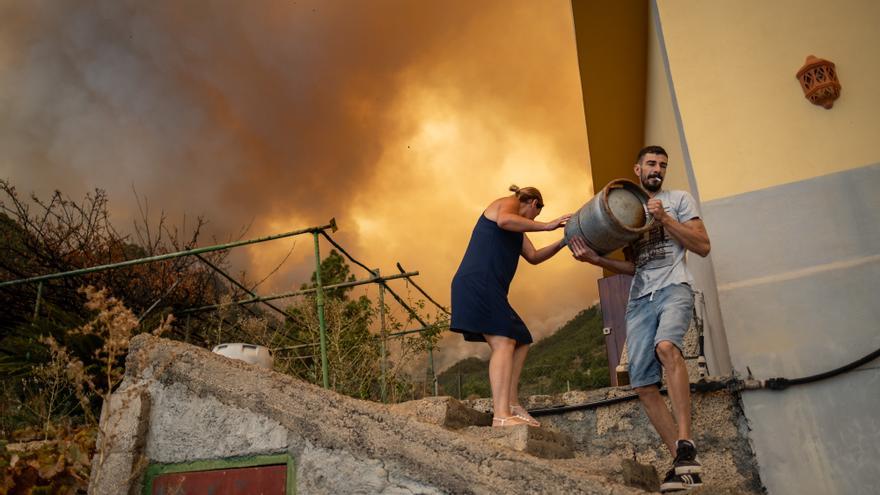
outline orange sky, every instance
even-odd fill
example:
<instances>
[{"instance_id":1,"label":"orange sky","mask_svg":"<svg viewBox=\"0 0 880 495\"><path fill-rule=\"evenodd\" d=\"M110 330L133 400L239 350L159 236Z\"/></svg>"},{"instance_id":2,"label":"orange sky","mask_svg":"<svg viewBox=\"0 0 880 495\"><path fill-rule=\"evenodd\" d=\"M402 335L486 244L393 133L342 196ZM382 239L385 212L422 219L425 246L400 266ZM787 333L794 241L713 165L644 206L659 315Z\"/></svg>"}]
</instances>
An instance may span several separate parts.
<instances>
[{"instance_id":1,"label":"orange sky","mask_svg":"<svg viewBox=\"0 0 880 495\"><path fill-rule=\"evenodd\" d=\"M0 150L0 176L11 180L21 192L45 194L56 188L77 198L96 186L109 191L114 222L124 231L137 215L132 187L149 200L154 216L163 208L173 223L202 213L211 221L209 233L224 241L249 224L248 238L320 224L336 216L341 230L334 236L360 259L393 274L395 261L420 272L419 283L444 304L449 304L449 285L479 212L512 184L539 187L547 205L539 221L578 209L592 193L570 4L566 1L280 1L149 2L101 0L84 7L77 1L0 5ZM544 336L597 299L597 269L575 262L566 251L538 267L522 262L509 297L536 337ZM259 289L264 293L288 290L304 281L313 268L311 239L302 237L238 251L231 259L249 280L260 280L295 245L289 262ZM466 355L486 355L487 345L465 344L454 334L442 340L436 363L441 368ZM529 235L538 246L557 240L559 232Z\"/></svg>"}]
</instances>

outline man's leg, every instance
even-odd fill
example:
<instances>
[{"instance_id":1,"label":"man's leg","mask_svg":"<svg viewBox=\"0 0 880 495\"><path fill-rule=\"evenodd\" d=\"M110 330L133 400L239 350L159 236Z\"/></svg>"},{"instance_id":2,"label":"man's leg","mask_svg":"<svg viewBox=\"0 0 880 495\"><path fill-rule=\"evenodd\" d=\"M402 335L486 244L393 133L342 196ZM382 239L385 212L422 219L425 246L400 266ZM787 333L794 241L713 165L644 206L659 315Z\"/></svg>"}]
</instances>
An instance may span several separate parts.
<instances>
[{"instance_id":1,"label":"man's leg","mask_svg":"<svg viewBox=\"0 0 880 495\"><path fill-rule=\"evenodd\" d=\"M660 306L660 316L655 341L655 352L667 375L667 387L677 426L675 433L676 440L673 452L675 457L673 466L661 485L661 491L668 491L680 488L688 488L701 485L700 475L702 467L697 459L697 450L691 438L691 410L689 384L687 369L681 350L685 334L691 321L693 309L693 293L688 285L680 284L666 287L658 292L656 299Z\"/></svg>"},{"instance_id":2,"label":"man's leg","mask_svg":"<svg viewBox=\"0 0 880 495\"><path fill-rule=\"evenodd\" d=\"M668 422L662 427L667 429L661 435L674 457L673 467L667 472L661 485L661 493L685 490L702 485L701 477L702 467L696 459L696 449L691 439L691 413L689 384L686 366L680 350L673 343L663 340L656 345L656 353L667 373L667 390L672 404L675 420L658 392L655 400L658 409L663 408L657 414ZM661 428L652 416L652 421L657 429Z\"/></svg>"},{"instance_id":3,"label":"man's leg","mask_svg":"<svg viewBox=\"0 0 880 495\"><path fill-rule=\"evenodd\" d=\"M677 429L673 417L668 408L657 386L653 385L635 388L644 409L652 424L674 457L676 451Z\"/></svg>"},{"instance_id":4,"label":"man's leg","mask_svg":"<svg viewBox=\"0 0 880 495\"><path fill-rule=\"evenodd\" d=\"M667 386L668 394L671 400L677 426L677 436L675 440L685 439L691 441L691 409L689 380L686 365L680 350L672 343L668 341L660 341L656 347L657 354L667 374ZM670 451L675 452L674 448Z\"/></svg>"},{"instance_id":5,"label":"man's leg","mask_svg":"<svg viewBox=\"0 0 880 495\"><path fill-rule=\"evenodd\" d=\"M638 394L644 409L651 422L663 441L674 455L676 450L677 430L673 417L659 391L659 387L662 377L661 363L656 358L654 341L659 321L658 306L647 296L629 302L626 314L630 380L634 389Z\"/></svg>"}]
</instances>

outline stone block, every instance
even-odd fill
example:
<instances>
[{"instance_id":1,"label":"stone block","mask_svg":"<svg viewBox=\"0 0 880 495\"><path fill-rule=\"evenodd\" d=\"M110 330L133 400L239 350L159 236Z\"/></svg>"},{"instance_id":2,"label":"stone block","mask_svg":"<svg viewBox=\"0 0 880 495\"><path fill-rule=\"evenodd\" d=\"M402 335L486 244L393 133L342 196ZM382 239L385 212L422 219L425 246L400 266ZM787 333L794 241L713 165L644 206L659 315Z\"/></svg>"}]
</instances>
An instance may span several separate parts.
<instances>
[{"instance_id":1,"label":"stone block","mask_svg":"<svg viewBox=\"0 0 880 495\"><path fill-rule=\"evenodd\" d=\"M433 397L397 404L390 406L390 412L412 416L422 422L442 426L447 428L458 429L471 426L489 426L492 422L491 414L478 411L451 397Z\"/></svg>"},{"instance_id":2,"label":"stone block","mask_svg":"<svg viewBox=\"0 0 880 495\"><path fill-rule=\"evenodd\" d=\"M516 425L518 426L482 428L475 427L465 428L465 432L482 440L517 451L529 454L533 456L548 459L564 459L574 457L573 442L569 436L546 428L538 428L526 425Z\"/></svg>"}]
</instances>

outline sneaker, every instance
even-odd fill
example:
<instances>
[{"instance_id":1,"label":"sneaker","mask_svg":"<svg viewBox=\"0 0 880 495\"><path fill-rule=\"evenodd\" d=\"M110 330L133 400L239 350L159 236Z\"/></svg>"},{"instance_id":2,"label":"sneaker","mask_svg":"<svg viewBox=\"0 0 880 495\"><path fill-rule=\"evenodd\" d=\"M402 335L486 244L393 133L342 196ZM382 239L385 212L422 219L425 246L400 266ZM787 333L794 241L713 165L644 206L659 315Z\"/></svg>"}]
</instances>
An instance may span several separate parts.
<instances>
[{"instance_id":1,"label":"sneaker","mask_svg":"<svg viewBox=\"0 0 880 495\"><path fill-rule=\"evenodd\" d=\"M697 450L694 444L688 440L679 440L677 443L676 455L673 465L675 473L679 475L692 474L697 474L701 473L701 464L696 460Z\"/></svg>"},{"instance_id":2,"label":"sneaker","mask_svg":"<svg viewBox=\"0 0 880 495\"><path fill-rule=\"evenodd\" d=\"M684 474L680 475L675 473L675 469L673 468L668 471L660 488L660 493L666 493L679 491L683 491L702 486L702 482L699 474Z\"/></svg>"}]
</instances>

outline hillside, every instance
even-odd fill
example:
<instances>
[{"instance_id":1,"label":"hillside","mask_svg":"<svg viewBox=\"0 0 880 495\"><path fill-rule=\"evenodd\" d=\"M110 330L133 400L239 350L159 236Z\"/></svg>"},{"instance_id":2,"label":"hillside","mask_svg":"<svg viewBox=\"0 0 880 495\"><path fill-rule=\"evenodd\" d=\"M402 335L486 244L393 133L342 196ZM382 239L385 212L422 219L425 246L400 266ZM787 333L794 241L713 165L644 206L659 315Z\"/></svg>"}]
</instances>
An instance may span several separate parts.
<instances>
[{"instance_id":1,"label":"hillside","mask_svg":"<svg viewBox=\"0 0 880 495\"><path fill-rule=\"evenodd\" d=\"M582 311L552 334L536 343L531 348L521 378L520 393L525 395L559 393L571 389L583 390L610 386L601 314L597 305ZM490 397L488 377L488 361L472 357L460 361L437 376L441 394L464 398L472 396Z\"/></svg>"}]
</instances>

